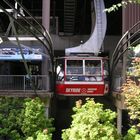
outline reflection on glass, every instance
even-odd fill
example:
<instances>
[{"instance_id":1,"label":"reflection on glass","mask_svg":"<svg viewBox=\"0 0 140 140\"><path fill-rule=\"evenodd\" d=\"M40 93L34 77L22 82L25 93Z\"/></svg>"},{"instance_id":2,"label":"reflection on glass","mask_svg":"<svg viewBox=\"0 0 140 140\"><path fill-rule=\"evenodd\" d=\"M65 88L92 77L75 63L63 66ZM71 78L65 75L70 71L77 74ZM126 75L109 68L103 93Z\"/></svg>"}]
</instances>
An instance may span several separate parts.
<instances>
[{"instance_id":1,"label":"reflection on glass","mask_svg":"<svg viewBox=\"0 0 140 140\"><path fill-rule=\"evenodd\" d=\"M91 74L96 74L94 75L98 74L97 75L101 74L101 61L99 60L85 60L85 73L86 75Z\"/></svg>"},{"instance_id":2,"label":"reflection on glass","mask_svg":"<svg viewBox=\"0 0 140 140\"><path fill-rule=\"evenodd\" d=\"M66 80L69 81L86 81L91 82L98 81L102 81L101 66L101 60L67 60L66 73Z\"/></svg>"},{"instance_id":3,"label":"reflection on glass","mask_svg":"<svg viewBox=\"0 0 140 140\"><path fill-rule=\"evenodd\" d=\"M83 74L83 61L81 60L67 60L67 74Z\"/></svg>"}]
</instances>

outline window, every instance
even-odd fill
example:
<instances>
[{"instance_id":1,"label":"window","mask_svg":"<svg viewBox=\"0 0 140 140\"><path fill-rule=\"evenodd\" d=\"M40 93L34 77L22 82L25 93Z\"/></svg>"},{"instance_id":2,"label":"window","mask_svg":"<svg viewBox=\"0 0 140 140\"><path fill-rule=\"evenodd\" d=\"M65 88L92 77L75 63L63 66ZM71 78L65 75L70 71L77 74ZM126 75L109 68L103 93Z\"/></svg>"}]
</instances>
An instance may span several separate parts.
<instances>
[{"instance_id":1,"label":"window","mask_svg":"<svg viewBox=\"0 0 140 140\"><path fill-rule=\"evenodd\" d=\"M86 81L90 82L97 81L102 81L102 73L101 60L86 60L82 59L84 60L67 60L66 63L66 81L81 81L85 82Z\"/></svg>"},{"instance_id":2,"label":"window","mask_svg":"<svg viewBox=\"0 0 140 140\"><path fill-rule=\"evenodd\" d=\"M85 60L85 75L101 75L101 60Z\"/></svg>"},{"instance_id":3,"label":"window","mask_svg":"<svg viewBox=\"0 0 140 140\"><path fill-rule=\"evenodd\" d=\"M83 74L83 61L81 60L67 60L67 74Z\"/></svg>"}]
</instances>

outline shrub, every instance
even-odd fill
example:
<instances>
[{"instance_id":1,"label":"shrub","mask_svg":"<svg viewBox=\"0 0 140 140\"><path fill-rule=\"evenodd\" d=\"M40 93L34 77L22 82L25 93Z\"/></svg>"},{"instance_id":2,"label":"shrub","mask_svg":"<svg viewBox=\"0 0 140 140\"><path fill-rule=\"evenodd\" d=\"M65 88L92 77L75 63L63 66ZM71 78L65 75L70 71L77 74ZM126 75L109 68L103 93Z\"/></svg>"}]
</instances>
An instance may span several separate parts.
<instances>
[{"instance_id":1,"label":"shrub","mask_svg":"<svg viewBox=\"0 0 140 140\"><path fill-rule=\"evenodd\" d=\"M93 99L87 99L86 103L82 105L82 101L80 100L76 102L76 107L72 108L75 113L72 117L73 119L70 128L62 130L62 139L65 140L119 140L120 136L118 135L117 130L114 123L114 120L116 116L116 113L108 109L103 110L103 105L99 103L95 103Z\"/></svg>"},{"instance_id":2,"label":"shrub","mask_svg":"<svg viewBox=\"0 0 140 140\"><path fill-rule=\"evenodd\" d=\"M140 71L140 58L138 57L133 57L132 63L133 62L131 67L128 67L132 69L131 70L129 73L127 73L129 77L127 78L126 83L124 83L122 87L122 91L121 94L124 94L125 98L125 103L127 111L128 109L129 120L130 118L129 124L131 128L128 130L127 134L124 138L124 140L139 140L140 138L140 104L139 106L140 100L140 87L139 83Z\"/></svg>"},{"instance_id":3,"label":"shrub","mask_svg":"<svg viewBox=\"0 0 140 140\"><path fill-rule=\"evenodd\" d=\"M43 131L44 129L48 129L48 133L52 132L54 130L52 126L52 119L47 119L45 115L45 106L43 102L38 98L34 99L25 101L25 109L23 111L23 123L22 128L21 128L23 132L26 137L33 136L35 139L36 135L36 132L39 131Z\"/></svg>"},{"instance_id":4,"label":"shrub","mask_svg":"<svg viewBox=\"0 0 140 140\"><path fill-rule=\"evenodd\" d=\"M15 98L5 97L4 98L0 98L0 136L1 136L5 138L10 138L10 140L24 140L30 137L30 138L39 140L39 137L43 137L44 136L44 139L45 140L51 140L52 133L54 130L52 123L53 119L51 118L46 118L45 113L45 104L39 99L41 98L29 99L31 98L25 99ZM43 133L45 132L47 132L47 133ZM47 139L45 139L45 138L49 138Z\"/></svg>"}]
</instances>

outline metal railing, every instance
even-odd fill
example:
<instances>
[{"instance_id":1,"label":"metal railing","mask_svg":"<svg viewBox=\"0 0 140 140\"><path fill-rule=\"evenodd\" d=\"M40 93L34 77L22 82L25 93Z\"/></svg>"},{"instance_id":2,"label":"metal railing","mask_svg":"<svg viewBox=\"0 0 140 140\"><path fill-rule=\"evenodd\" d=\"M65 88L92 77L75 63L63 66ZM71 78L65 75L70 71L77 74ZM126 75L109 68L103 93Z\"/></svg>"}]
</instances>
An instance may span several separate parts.
<instances>
[{"instance_id":1,"label":"metal railing","mask_svg":"<svg viewBox=\"0 0 140 140\"><path fill-rule=\"evenodd\" d=\"M37 90L44 91L42 90L48 91L50 90L49 81L49 77L46 75L31 75L31 77L30 77L27 75L0 75L0 91L5 91L3 90L10 91L8 90L13 91L19 91L34 90L34 89Z\"/></svg>"},{"instance_id":2,"label":"metal railing","mask_svg":"<svg viewBox=\"0 0 140 140\"><path fill-rule=\"evenodd\" d=\"M128 50L130 46L136 46L134 45L140 42L140 37L139 39L140 34L140 30L138 27L140 26L140 21L138 22L132 27L127 31L125 33L119 41L116 47L115 48L115 49L112 55L110 63L111 75L113 75L113 73L116 67L119 62L119 61L127 51ZM138 28L138 30L132 34L130 33L134 30L136 29Z\"/></svg>"},{"instance_id":3,"label":"metal railing","mask_svg":"<svg viewBox=\"0 0 140 140\"><path fill-rule=\"evenodd\" d=\"M122 86L122 84L126 81L126 77L125 74L126 76L127 59L127 55L128 55L127 53L131 46L136 47L136 45L140 43L140 27L139 29L140 25L140 21L139 21L127 31L125 33L119 41L112 55L110 62L110 68L111 84L111 89L112 91L117 88L119 87L114 87L116 84L116 82L121 82L116 85ZM117 73L121 68L121 75L117 75ZM133 32L136 28L136 32L133 33Z\"/></svg>"}]
</instances>

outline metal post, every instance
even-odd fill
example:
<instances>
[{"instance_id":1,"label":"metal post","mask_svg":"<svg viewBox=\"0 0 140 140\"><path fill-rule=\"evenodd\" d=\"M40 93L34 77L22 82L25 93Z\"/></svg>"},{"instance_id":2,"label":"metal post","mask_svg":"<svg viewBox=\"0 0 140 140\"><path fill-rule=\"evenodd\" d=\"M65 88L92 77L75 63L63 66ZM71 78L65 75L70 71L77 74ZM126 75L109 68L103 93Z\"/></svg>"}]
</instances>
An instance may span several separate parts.
<instances>
[{"instance_id":1,"label":"metal post","mask_svg":"<svg viewBox=\"0 0 140 140\"><path fill-rule=\"evenodd\" d=\"M25 87L26 81L25 83L26 77L24 74L24 92L26 87L26 85Z\"/></svg>"},{"instance_id":2,"label":"metal post","mask_svg":"<svg viewBox=\"0 0 140 140\"><path fill-rule=\"evenodd\" d=\"M117 107L117 129L119 134L122 134L122 109L121 109Z\"/></svg>"},{"instance_id":3,"label":"metal post","mask_svg":"<svg viewBox=\"0 0 140 140\"><path fill-rule=\"evenodd\" d=\"M123 56L123 62L122 73L123 81L121 82L125 83L126 79L126 72L127 58L127 52L125 52ZM123 49L124 51L127 47L127 43L126 45L124 45ZM128 39L126 38L124 41L126 41Z\"/></svg>"}]
</instances>

